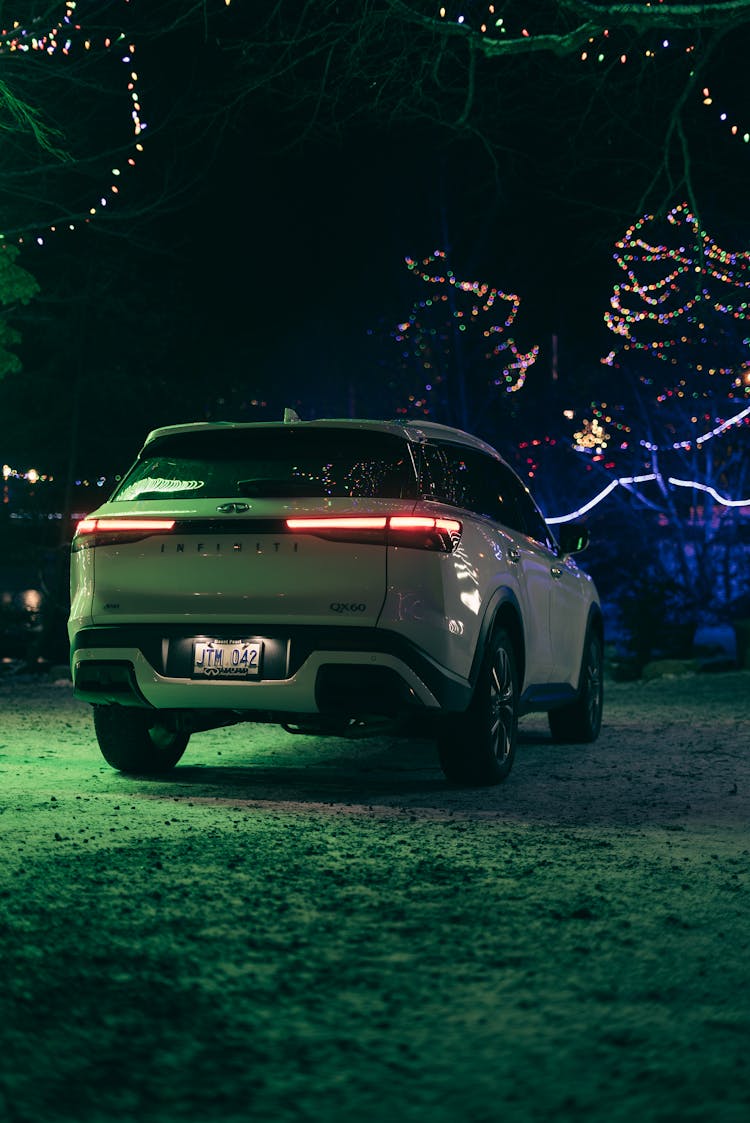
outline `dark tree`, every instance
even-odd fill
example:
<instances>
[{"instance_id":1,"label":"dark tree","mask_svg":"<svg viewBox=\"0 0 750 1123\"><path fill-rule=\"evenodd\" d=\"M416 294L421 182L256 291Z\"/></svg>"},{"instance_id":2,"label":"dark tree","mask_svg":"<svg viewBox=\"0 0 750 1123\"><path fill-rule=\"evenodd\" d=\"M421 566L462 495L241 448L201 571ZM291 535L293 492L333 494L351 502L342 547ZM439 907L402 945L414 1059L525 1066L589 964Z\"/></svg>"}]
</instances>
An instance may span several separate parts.
<instances>
[{"instance_id":1,"label":"dark tree","mask_svg":"<svg viewBox=\"0 0 750 1123\"><path fill-rule=\"evenodd\" d=\"M569 214L596 222L598 216L616 216L621 224L647 208L664 212L676 197L686 196L695 210L700 192L708 186L736 211L736 160L747 123L733 136L730 128L743 109L744 38L750 22L750 0L610 4L579 0L545 0L530 6L525 0L378 0L352 5L333 0L279 0L269 5L233 5L232 18L221 32L222 47L235 54L237 100L262 99L273 115L275 129L288 144L303 145L310 137L342 137L373 122L390 132L408 127L433 130L442 142L468 141L482 147L502 193L510 177L519 178L538 201L564 201ZM721 124L720 112L727 107L731 120ZM605 195L601 189L602 176L609 184Z\"/></svg>"},{"instance_id":2,"label":"dark tree","mask_svg":"<svg viewBox=\"0 0 750 1123\"><path fill-rule=\"evenodd\" d=\"M19 250L11 245L0 243L0 304L3 308L0 312L0 382L6 375L20 372L21 363L16 350L21 342L21 334L11 322L14 313L21 305L27 305L39 291L38 283L31 273L18 263Z\"/></svg>"}]
</instances>

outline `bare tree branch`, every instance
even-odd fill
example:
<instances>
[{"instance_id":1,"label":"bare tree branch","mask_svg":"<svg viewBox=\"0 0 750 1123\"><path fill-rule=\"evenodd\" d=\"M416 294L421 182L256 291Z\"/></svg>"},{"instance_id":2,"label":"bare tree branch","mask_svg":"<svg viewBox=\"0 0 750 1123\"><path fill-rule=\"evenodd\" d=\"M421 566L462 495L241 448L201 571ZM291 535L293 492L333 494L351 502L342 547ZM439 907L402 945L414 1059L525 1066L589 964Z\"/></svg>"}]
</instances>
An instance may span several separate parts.
<instances>
[{"instance_id":1,"label":"bare tree branch","mask_svg":"<svg viewBox=\"0 0 750 1123\"><path fill-rule=\"evenodd\" d=\"M609 208L618 218L667 205L677 191L694 201L699 193L696 177L703 171L700 130L708 124L698 96L720 44L734 44L737 31L750 28L750 0L718 0L701 3L597 3L590 0L544 0L532 6L522 0L495 0L491 16L483 5L461 5L455 0L369 0L354 6L335 0L278 0L268 8L244 7L218 41L236 67L231 103L237 108L259 97L276 122L284 148L322 137L338 138L363 123L385 128L426 125L435 129L438 138L478 143L495 167L508 174L528 176L529 151L541 147L566 181L577 167L580 186L564 188L568 198L580 196L582 206ZM586 183L601 180L601 170L608 171L615 190L606 201L593 197ZM680 35L683 39L668 52L662 47Z\"/></svg>"}]
</instances>

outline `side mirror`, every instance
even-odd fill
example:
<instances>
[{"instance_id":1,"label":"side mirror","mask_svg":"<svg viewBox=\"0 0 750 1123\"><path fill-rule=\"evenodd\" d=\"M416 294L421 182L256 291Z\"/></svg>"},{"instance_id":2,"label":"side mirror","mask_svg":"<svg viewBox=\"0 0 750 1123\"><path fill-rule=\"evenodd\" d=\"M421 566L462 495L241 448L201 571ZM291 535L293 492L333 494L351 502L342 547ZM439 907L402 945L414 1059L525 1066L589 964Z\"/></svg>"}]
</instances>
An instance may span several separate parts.
<instances>
[{"instance_id":1,"label":"side mirror","mask_svg":"<svg viewBox=\"0 0 750 1123\"><path fill-rule=\"evenodd\" d=\"M562 523L559 528L559 542L561 553L568 555L579 553L588 546L590 538L588 528L576 523Z\"/></svg>"}]
</instances>

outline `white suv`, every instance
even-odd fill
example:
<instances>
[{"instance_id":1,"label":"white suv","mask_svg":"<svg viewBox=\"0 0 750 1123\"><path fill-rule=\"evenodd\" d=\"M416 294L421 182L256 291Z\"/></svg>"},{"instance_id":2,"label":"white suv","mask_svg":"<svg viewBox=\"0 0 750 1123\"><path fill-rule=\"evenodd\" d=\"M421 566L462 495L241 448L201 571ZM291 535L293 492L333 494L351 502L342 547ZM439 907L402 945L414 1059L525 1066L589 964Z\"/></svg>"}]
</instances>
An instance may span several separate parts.
<instances>
[{"instance_id":1,"label":"white suv","mask_svg":"<svg viewBox=\"0 0 750 1123\"><path fill-rule=\"evenodd\" d=\"M587 531L564 524L556 541L525 487L494 449L464 432L432 423L337 420L299 421L296 417L283 423L195 423L155 429L111 498L78 525L72 546L71 667L76 697L93 703L97 739L106 761L127 773L156 773L177 764L193 732L244 721L278 723L291 732L351 735L397 727L436 738L443 773L453 783L480 785L500 783L512 769L519 713L547 710L554 740L593 741L599 733L602 704L602 616L594 584L570 556L586 546Z\"/></svg>"}]
</instances>

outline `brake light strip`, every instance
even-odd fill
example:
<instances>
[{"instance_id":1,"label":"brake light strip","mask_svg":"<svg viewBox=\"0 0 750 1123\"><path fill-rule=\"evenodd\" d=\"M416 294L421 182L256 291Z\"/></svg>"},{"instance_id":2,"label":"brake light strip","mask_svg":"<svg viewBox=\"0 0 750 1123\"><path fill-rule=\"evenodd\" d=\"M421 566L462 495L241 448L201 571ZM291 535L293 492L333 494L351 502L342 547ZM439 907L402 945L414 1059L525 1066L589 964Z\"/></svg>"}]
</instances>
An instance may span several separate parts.
<instances>
[{"instance_id":1,"label":"brake light strip","mask_svg":"<svg viewBox=\"0 0 750 1123\"><path fill-rule=\"evenodd\" d=\"M286 527L291 530L327 530L340 529L344 530L369 529L386 529L410 531L435 529L455 534L461 533L462 525L459 521L425 516L393 516L355 516L305 517L286 519Z\"/></svg>"},{"instance_id":2,"label":"brake light strip","mask_svg":"<svg viewBox=\"0 0 750 1123\"><path fill-rule=\"evenodd\" d=\"M146 519L124 518L105 518L97 519L82 519L77 525L76 530L77 535L93 533L97 531L101 532L154 531L167 531L172 530L175 524L175 519Z\"/></svg>"}]
</instances>

